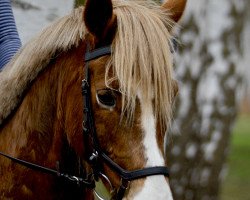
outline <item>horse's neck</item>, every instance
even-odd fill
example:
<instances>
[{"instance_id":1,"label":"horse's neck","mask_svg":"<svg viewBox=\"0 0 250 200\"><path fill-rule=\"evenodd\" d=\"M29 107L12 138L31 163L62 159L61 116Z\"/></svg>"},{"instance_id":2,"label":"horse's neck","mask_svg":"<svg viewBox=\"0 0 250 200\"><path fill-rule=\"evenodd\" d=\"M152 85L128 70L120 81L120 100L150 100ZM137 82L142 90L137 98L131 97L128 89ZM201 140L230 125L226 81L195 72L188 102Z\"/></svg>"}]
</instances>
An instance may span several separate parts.
<instances>
[{"instance_id":1,"label":"horse's neck","mask_svg":"<svg viewBox=\"0 0 250 200\"><path fill-rule=\"evenodd\" d=\"M44 160L45 156L49 161L51 155L51 162L61 153L61 148L63 145L63 137L72 140L70 142L74 143L74 141L66 135L67 130L73 129L74 135L79 128L77 123L71 123L73 118L74 120L80 112L76 107L79 103L76 102L77 100L81 102L81 87L80 89L81 79L80 68L83 63L81 59L83 54L76 53L80 51L75 49L67 53L63 53L50 63L48 67L39 75L30 87L25 97L16 112L2 129L0 136L0 150L17 157L24 148L26 152L32 152L33 154L34 160ZM78 48L83 52L82 48Z\"/></svg>"},{"instance_id":2,"label":"horse's neck","mask_svg":"<svg viewBox=\"0 0 250 200\"><path fill-rule=\"evenodd\" d=\"M63 53L50 63L48 67L36 78L19 107L3 128L0 131L0 151L21 159L55 169L58 160L60 164L59 167L61 172L79 176L79 168L78 157L83 153L82 128L81 124L82 120L82 107L81 82L83 75L83 58L85 46L77 48L74 48L67 53ZM93 199L92 191L84 189L68 182L61 181L60 179L54 178L45 174L40 174L36 171L31 170L27 174L27 168L21 168L19 164L14 164L0 156L0 182L5 182L5 184L0 184L0 194L4 192L14 199L18 198L27 199L26 193L18 187L27 186L34 199L40 199L39 194L44 194L52 199L55 197L59 199L79 199L80 196L84 199ZM13 170L19 179L9 178L9 174L10 164ZM42 186L42 188L30 186L31 182ZM12 187L15 192L9 191Z\"/></svg>"},{"instance_id":3,"label":"horse's neck","mask_svg":"<svg viewBox=\"0 0 250 200\"><path fill-rule=\"evenodd\" d=\"M53 106L54 102L49 102L48 98L50 91L48 91L48 88L52 89L53 91L51 96L54 96L55 86L50 88L51 84L48 77L45 75L52 70L47 70L37 78L27 91L27 93L21 104L11 116L9 120L1 130L0 138L0 144L2 151L17 156L21 149L27 146L28 140L35 144L41 136L44 140L45 145L50 140L47 135L47 131L51 128L52 124L46 123L50 121L54 118L53 113ZM30 150L33 151L34 146L30 144L29 146L32 146ZM46 149L40 149L43 151Z\"/></svg>"}]
</instances>

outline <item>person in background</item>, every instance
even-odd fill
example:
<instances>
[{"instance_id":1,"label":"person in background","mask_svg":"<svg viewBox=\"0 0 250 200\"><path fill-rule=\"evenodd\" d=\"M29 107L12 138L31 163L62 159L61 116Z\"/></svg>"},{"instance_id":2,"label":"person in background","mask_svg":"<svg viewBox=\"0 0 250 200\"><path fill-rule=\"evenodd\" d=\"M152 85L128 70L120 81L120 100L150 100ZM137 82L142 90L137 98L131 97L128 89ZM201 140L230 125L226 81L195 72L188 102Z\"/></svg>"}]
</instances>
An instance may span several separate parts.
<instances>
[{"instance_id":1,"label":"person in background","mask_svg":"<svg viewBox=\"0 0 250 200\"><path fill-rule=\"evenodd\" d=\"M3 68L9 61L18 50L21 46L21 41L18 33L17 30L14 18L10 0L0 0L0 72Z\"/></svg>"}]
</instances>

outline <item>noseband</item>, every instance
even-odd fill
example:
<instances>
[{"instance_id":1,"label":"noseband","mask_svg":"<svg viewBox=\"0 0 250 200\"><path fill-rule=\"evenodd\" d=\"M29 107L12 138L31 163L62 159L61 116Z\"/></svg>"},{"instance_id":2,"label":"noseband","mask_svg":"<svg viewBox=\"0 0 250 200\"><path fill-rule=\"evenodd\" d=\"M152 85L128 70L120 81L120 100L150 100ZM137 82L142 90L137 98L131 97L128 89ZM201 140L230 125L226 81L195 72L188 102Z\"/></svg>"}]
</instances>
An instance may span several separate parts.
<instances>
[{"instance_id":1,"label":"noseband","mask_svg":"<svg viewBox=\"0 0 250 200\"><path fill-rule=\"evenodd\" d=\"M149 176L158 175L163 175L169 178L169 171L167 167L163 166L150 167L136 170L132 171L128 171L124 169L112 160L100 147L96 131L91 103L91 84L89 68L89 62L100 57L111 54L111 46L107 46L96 49L92 51L89 50L89 45L87 45L87 51L85 55L85 77L82 82L82 92L84 105L83 106L84 121L83 122L83 133L89 144L88 144L90 151L88 160L92 168L95 178L99 177L103 172L100 166L104 163L108 165L110 169L117 173L121 179L121 184L119 188L115 193L113 198L118 200L122 199L129 185L130 181L131 181Z\"/></svg>"}]
</instances>

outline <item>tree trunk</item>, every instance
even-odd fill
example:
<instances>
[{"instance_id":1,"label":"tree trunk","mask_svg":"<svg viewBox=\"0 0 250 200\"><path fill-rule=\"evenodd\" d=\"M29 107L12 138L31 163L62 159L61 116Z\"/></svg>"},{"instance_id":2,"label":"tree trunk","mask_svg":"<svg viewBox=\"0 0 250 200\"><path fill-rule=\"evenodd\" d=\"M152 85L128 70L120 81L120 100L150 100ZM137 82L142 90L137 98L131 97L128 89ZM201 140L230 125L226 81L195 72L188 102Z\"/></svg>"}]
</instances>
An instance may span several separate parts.
<instances>
[{"instance_id":1,"label":"tree trunk","mask_svg":"<svg viewBox=\"0 0 250 200\"><path fill-rule=\"evenodd\" d=\"M229 150L231 134L237 112L238 96L238 92L242 82L242 71L239 62L243 55L243 51L241 38L246 21L245 14L247 10L245 5L248 1L244 0L188 0L187 8L183 17L183 22L177 37L181 43L179 50L176 56L176 72L180 87L179 98L177 101L175 117L172 129L172 137L167 148L169 151L167 155L171 171L171 186L176 200L211 200L218 199L220 184L226 170L226 161Z\"/></svg>"},{"instance_id":2,"label":"tree trunk","mask_svg":"<svg viewBox=\"0 0 250 200\"><path fill-rule=\"evenodd\" d=\"M244 54L245 56L243 61L244 67L244 80L246 84L243 85L243 92L242 96L243 96L241 104L241 110L240 108L241 113L248 114L250 114L250 69L249 65L250 61L250 50L249 46L250 42L250 24L249 20L247 24L245 24L244 33L244 47ZM248 10L249 11L250 9L250 1L247 2L246 6ZM250 12L248 12L247 11L245 18L250 19Z\"/></svg>"}]
</instances>

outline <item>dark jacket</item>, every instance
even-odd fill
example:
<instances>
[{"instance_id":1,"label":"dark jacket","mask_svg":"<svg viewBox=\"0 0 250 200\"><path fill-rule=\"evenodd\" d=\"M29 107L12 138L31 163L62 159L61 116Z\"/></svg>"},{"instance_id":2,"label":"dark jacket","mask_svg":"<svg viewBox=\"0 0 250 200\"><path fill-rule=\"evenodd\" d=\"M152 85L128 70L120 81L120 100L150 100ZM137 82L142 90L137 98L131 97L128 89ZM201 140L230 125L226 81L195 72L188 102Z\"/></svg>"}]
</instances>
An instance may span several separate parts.
<instances>
[{"instance_id":1,"label":"dark jacket","mask_svg":"<svg viewBox=\"0 0 250 200\"><path fill-rule=\"evenodd\" d=\"M21 42L18 34L14 18L13 13L10 2L10 0L0 0L0 70L4 67L21 46Z\"/></svg>"}]
</instances>

